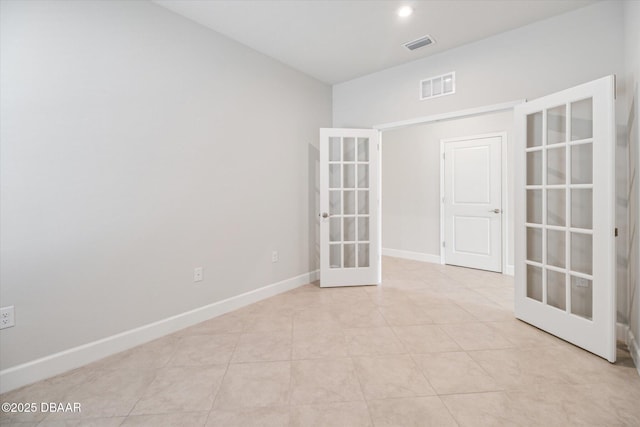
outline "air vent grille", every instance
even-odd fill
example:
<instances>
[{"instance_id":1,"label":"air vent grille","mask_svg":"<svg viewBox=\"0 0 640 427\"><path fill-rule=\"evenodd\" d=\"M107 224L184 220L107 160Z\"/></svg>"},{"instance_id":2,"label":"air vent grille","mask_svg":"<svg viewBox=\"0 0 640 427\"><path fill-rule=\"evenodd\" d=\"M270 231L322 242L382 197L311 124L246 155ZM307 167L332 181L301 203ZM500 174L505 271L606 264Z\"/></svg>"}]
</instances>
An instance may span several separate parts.
<instances>
[{"instance_id":1,"label":"air vent grille","mask_svg":"<svg viewBox=\"0 0 640 427\"><path fill-rule=\"evenodd\" d=\"M445 74L425 79L420 81L420 100L423 100L455 93L455 72L450 72Z\"/></svg>"},{"instance_id":2,"label":"air vent grille","mask_svg":"<svg viewBox=\"0 0 640 427\"><path fill-rule=\"evenodd\" d=\"M404 44L404 46L408 49L412 51L422 47L430 45L434 43L435 43L435 41L431 36L427 35L426 35L422 37Z\"/></svg>"}]
</instances>

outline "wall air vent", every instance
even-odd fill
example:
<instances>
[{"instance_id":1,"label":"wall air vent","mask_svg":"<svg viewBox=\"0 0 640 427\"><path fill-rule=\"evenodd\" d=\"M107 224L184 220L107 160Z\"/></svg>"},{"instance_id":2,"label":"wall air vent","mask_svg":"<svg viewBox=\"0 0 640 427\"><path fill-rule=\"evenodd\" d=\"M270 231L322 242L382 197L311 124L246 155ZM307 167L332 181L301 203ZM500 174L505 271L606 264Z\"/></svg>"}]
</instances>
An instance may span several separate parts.
<instances>
[{"instance_id":1,"label":"wall air vent","mask_svg":"<svg viewBox=\"0 0 640 427\"><path fill-rule=\"evenodd\" d=\"M420 100L423 100L455 93L455 72L450 72L445 74L425 79L420 81Z\"/></svg>"},{"instance_id":2,"label":"wall air vent","mask_svg":"<svg viewBox=\"0 0 640 427\"><path fill-rule=\"evenodd\" d=\"M422 47L430 45L435 43L435 41L431 36L427 35L426 35L422 37L404 44L404 46L408 49L412 51Z\"/></svg>"}]
</instances>

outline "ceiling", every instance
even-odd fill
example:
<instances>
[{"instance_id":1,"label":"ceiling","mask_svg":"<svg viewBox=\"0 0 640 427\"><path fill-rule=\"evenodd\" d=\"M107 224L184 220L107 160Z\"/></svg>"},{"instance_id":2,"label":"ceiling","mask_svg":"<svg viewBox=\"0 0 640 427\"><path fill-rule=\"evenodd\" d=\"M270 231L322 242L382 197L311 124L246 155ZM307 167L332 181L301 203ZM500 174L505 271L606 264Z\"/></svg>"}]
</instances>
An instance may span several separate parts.
<instances>
[{"instance_id":1,"label":"ceiling","mask_svg":"<svg viewBox=\"0 0 640 427\"><path fill-rule=\"evenodd\" d=\"M431 55L502 32L594 3L598 0L383 0L154 0L158 4L210 28L326 83L334 84ZM401 45L427 34L435 38L435 44L413 51L408 50ZM405 19L396 16L396 10L403 5L411 5L415 12Z\"/></svg>"}]
</instances>

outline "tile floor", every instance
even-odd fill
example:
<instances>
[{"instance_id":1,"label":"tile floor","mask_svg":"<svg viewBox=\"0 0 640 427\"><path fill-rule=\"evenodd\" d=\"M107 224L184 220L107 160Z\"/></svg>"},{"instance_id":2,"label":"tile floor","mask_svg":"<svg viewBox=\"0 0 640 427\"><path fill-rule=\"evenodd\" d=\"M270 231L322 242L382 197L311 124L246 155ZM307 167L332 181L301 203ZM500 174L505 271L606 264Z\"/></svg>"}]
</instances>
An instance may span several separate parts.
<instances>
[{"instance_id":1,"label":"tile floor","mask_svg":"<svg viewBox=\"0 0 640 427\"><path fill-rule=\"evenodd\" d=\"M47 426L349 426L571 426L640 426L640 378L623 346L619 351L619 362L614 365L514 319L512 279L498 274L390 258L383 259L383 287L321 289L310 284L57 377L0 396L3 402L81 402L81 414L1 414L0 425Z\"/></svg>"}]
</instances>

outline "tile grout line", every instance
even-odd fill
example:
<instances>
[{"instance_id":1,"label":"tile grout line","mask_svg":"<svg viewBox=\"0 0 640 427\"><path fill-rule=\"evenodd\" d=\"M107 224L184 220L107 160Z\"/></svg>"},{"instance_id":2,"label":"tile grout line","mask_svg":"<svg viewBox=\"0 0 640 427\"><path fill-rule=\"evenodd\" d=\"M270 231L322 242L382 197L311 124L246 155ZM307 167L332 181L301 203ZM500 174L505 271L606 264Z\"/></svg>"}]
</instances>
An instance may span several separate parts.
<instances>
[{"instance_id":1,"label":"tile grout line","mask_svg":"<svg viewBox=\"0 0 640 427\"><path fill-rule=\"evenodd\" d=\"M215 404L218 398L221 389L224 383L224 378L225 380L230 364L231 366L231 360L235 352L240 341L241 337L244 332L245 326L243 322L242 327L242 331L239 335L238 339L235 344L233 350L230 355L225 367L225 371L220 380L217 390L215 391L210 410L208 412L204 425L206 426L211 415L211 414L215 409Z\"/></svg>"},{"instance_id":2,"label":"tile grout line","mask_svg":"<svg viewBox=\"0 0 640 427\"><path fill-rule=\"evenodd\" d=\"M374 421L369 404L368 400L366 397L365 391L355 366L355 362L353 358L353 356L349 356L349 359L353 368L355 377L358 382L364 403L367 409L367 414L368 412L370 423L371 421L371 426L374 426Z\"/></svg>"},{"instance_id":3,"label":"tile grout line","mask_svg":"<svg viewBox=\"0 0 640 427\"><path fill-rule=\"evenodd\" d=\"M295 323L294 321L295 317L295 313L291 318L291 332L290 336L291 340L290 352L289 369L289 384L287 392L288 419L288 425L291 425L292 411L292 399L293 369L293 351L294 331Z\"/></svg>"},{"instance_id":4,"label":"tile grout line","mask_svg":"<svg viewBox=\"0 0 640 427\"><path fill-rule=\"evenodd\" d=\"M405 343L401 340L396 331L394 327L390 327L393 333L396 338L403 346L407 350L407 354L414 365L418 370L427 383L435 393L432 397L436 397L445 408L456 425L460 426L460 425L449 409L444 402L440 397L437 391L433 386L427 377L424 371L421 367L419 363L416 361L412 352L407 349ZM446 335L446 331L444 331Z\"/></svg>"}]
</instances>

